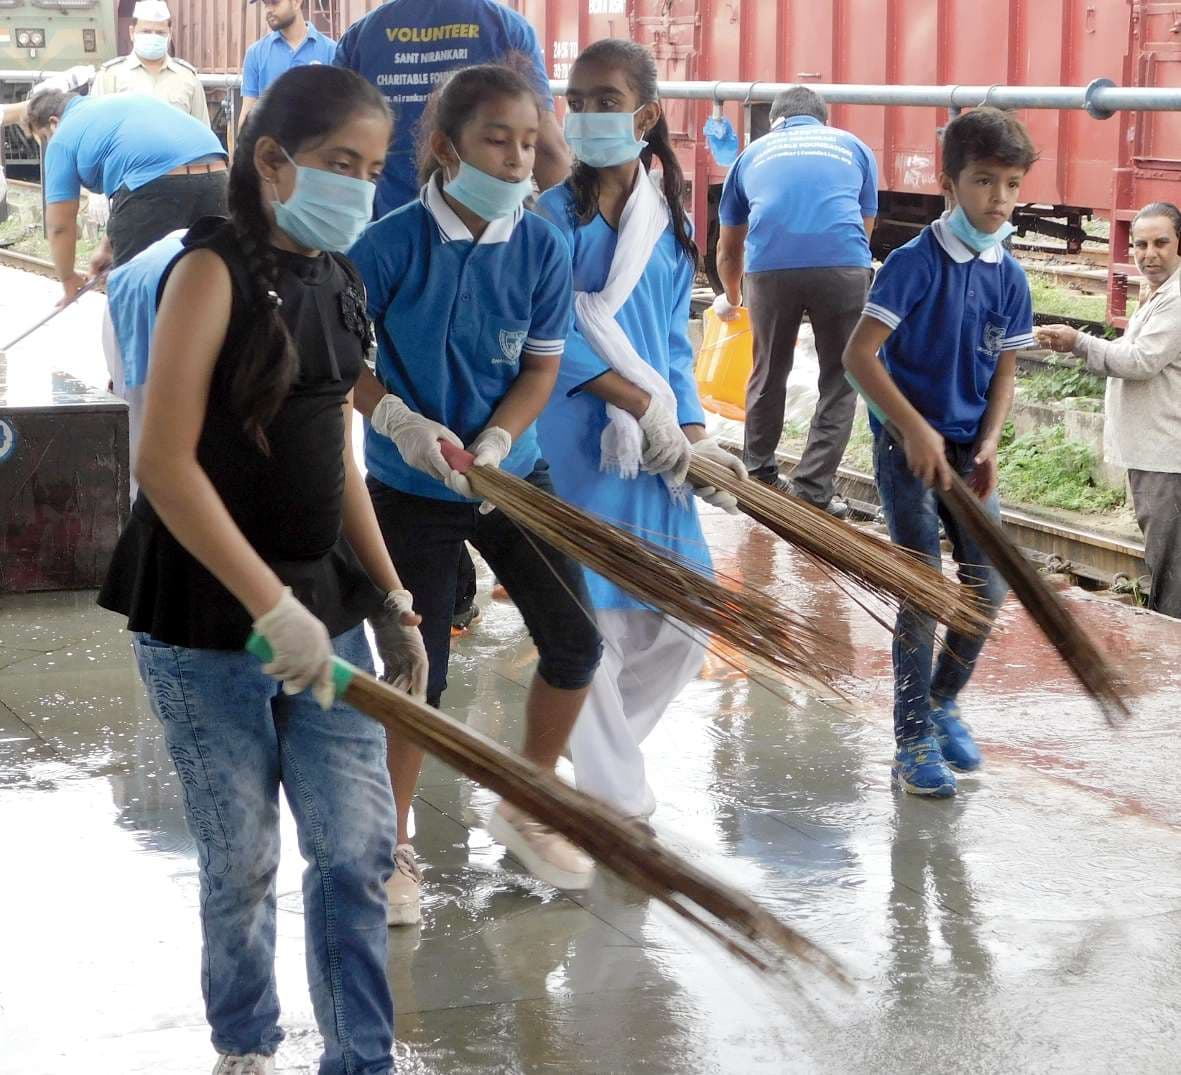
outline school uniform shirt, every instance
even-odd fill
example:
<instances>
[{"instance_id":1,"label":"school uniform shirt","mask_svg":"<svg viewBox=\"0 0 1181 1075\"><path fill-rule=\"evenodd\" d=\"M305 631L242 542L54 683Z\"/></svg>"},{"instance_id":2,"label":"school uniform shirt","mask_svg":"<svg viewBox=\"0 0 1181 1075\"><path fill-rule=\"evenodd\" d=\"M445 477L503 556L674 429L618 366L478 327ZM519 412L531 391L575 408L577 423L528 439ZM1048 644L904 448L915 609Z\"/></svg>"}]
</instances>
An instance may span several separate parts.
<instances>
[{"instance_id":1,"label":"school uniform shirt","mask_svg":"<svg viewBox=\"0 0 1181 1075\"><path fill-rule=\"evenodd\" d=\"M669 550L709 571L710 559L692 495L684 506L674 502L662 477L642 472L630 480L601 470L601 436L607 424L606 402L585 390L588 383L611 369L571 322L557 385L538 423L542 447L557 493L564 499ZM637 352L671 385L676 401L679 424L705 424L693 374L694 358L687 332L694 268L677 242L670 224L656 245L643 275L615 318ZM585 225L578 223L571 189L565 183L542 194L536 211L558 226L572 255L575 291L600 292L607 281L619 234L599 215ZM591 600L596 609L639 609L647 607L599 575L585 571Z\"/></svg>"},{"instance_id":2,"label":"school uniform shirt","mask_svg":"<svg viewBox=\"0 0 1181 1075\"><path fill-rule=\"evenodd\" d=\"M489 223L477 242L446 202L434 178L424 186L420 199L372 223L348 254L366 284L368 313L375 325L378 347L376 375L387 390L403 399L412 410L449 428L466 444L482 431L519 374L522 353L560 360L572 309L571 270L561 237L547 221L523 211ZM392 440L366 427L365 456L368 471L385 485L415 495L449 501L466 502L437 479L405 463ZM529 475L540 457L535 425L518 436L500 469L519 476Z\"/></svg>"},{"instance_id":3,"label":"school uniform shirt","mask_svg":"<svg viewBox=\"0 0 1181 1075\"><path fill-rule=\"evenodd\" d=\"M78 200L82 186L110 197L124 186L131 192L183 165L205 159L226 158L226 151L207 125L156 98L134 94L123 94L107 97L74 99L67 103L57 129L46 148L43 168L46 200L50 204Z\"/></svg>"},{"instance_id":4,"label":"school uniform shirt","mask_svg":"<svg viewBox=\"0 0 1181 1075\"><path fill-rule=\"evenodd\" d=\"M123 382L128 388L139 387L146 382L151 340L158 307L159 291L167 269L182 250L186 229L179 229L161 239L109 274L106 286L107 304L122 362Z\"/></svg>"},{"instance_id":5,"label":"school uniform shirt","mask_svg":"<svg viewBox=\"0 0 1181 1075\"><path fill-rule=\"evenodd\" d=\"M295 50L279 30L272 31L252 44L247 50L243 61L241 93L243 97L258 99L274 81L293 67L318 64L332 64L336 51L336 42L307 22L307 35Z\"/></svg>"},{"instance_id":6,"label":"school uniform shirt","mask_svg":"<svg viewBox=\"0 0 1181 1075\"><path fill-rule=\"evenodd\" d=\"M417 198L420 185L417 178L416 151L419 123L427 100L437 85L456 69L505 60L511 54L518 54L530 64L524 74L550 112L553 108L553 99L537 35L525 17L494 0L388 0L353 24L341 37L334 62L363 76L383 92L395 116L394 135L376 195L375 219Z\"/></svg>"},{"instance_id":7,"label":"school uniform shirt","mask_svg":"<svg viewBox=\"0 0 1181 1075\"><path fill-rule=\"evenodd\" d=\"M892 329L879 354L897 387L930 424L948 440L966 445L976 439L988 402L993 377L1001 352L1033 346L1031 293L1025 274L1016 260L998 244L978 255L945 227L946 214L908 243L892 252L876 277L863 312ZM870 417L876 431L881 426Z\"/></svg>"},{"instance_id":8,"label":"school uniform shirt","mask_svg":"<svg viewBox=\"0 0 1181 1075\"><path fill-rule=\"evenodd\" d=\"M779 121L770 132L754 141L739 157L726 176L719 208L720 223L727 226L749 226L745 246L745 271L751 272L820 267L871 267L870 247L862 218L876 217L878 209L878 171L873 153L860 139L848 132L825 125L812 116L799 116Z\"/></svg>"}]
</instances>

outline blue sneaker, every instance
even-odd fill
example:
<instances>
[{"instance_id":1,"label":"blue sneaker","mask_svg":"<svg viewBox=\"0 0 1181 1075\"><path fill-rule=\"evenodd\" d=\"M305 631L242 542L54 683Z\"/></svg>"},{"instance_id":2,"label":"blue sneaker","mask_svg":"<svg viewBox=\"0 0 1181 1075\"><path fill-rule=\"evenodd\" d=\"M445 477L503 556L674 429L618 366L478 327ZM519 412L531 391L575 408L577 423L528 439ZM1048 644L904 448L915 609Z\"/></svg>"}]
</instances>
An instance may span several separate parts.
<instances>
[{"instance_id":1,"label":"blue sneaker","mask_svg":"<svg viewBox=\"0 0 1181 1075\"><path fill-rule=\"evenodd\" d=\"M956 781L941 752L939 745L934 736L926 736L920 739L905 742L898 745L892 770L892 780L910 794L937 797L950 797L956 793Z\"/></svg>"},{"instance_id":2,"label":"blue sneaker","mask_svg":"<svg viewBox=\"0 0 1181 1075\"><path fill-rule=\"evenodd\" d=\"M968 772L979 768L982 762L982 755L961 715L957 704L950 699L941 704L931 700L931 720L935 730L935 737L946 762L959 771Z\"/></svg>"}]
</instances>

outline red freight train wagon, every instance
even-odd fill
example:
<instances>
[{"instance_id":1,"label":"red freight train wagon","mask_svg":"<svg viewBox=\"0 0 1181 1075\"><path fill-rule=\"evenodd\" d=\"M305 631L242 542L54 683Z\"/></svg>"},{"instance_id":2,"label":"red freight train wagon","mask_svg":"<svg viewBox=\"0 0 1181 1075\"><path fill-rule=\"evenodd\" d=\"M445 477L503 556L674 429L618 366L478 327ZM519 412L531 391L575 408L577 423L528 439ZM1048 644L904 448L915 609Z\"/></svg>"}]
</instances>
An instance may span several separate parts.
<instances>
[{"instance_id":1,"label":"red freight train wagon","mask_svg":"<svg viewBox=\"0 0 1181 1075\"><path fill-rule=\"evenodd\" d=\"M629 37L652 46L662 80L939 85L1083 85L1104 77L1124 86L1175 87L1181 85L1181 4L1146 0L1010 0L985 4L977 0L511 0L539 32L554 78L563 79L581 46L605 36ZM1103 121L1080 111L1030 110L1022 114L1042 154L1022 193L1030 202L1017 221L1027 229L1078 241L1081 217L1090 213L1114 219L1116 244L1126 235L1127 215L1150 200L1181 200L1181 117L1171 113L1123 113ZM937 186L939 130L948 120L947 112L928 107L833 105L830 122L855 132L876 152L881 172L881 215L874 243L881 255L943 209ZM710 223L726 170L714 161L700 132L713 107L707 101L667 101L665 105L693 191L693 212L699 230ZM767 106L746 108L737 102L723 105L742 140L765 131ZM1115 261L1127 260L1118 246Z\"/></svg>"},{"instance_id":2,"label":"red freight train wagon","mask_svg":"<svg viewBox=\"0 0 1181 1075\"><path fill-rule=\"evenodd\" d=\"M1149 0L901 0L507 0L536 27L553 79L564 79L580 48L604 36L628 37L652 46L662 80L937 85L1085 85L1102 77L1124 86L1181 87L1181 4ZM1122 113L1103 121L1080 111L1032 110L1022 113L1043 155L1022 192L1030 200L1017 219L1024 229L1077 241L1082 216L1092 213L1115 221L1116 262L1121 262L1128 215L1148 200L1181 200L1181 117L1167 112ZM935 107L833 105L831 121L858 134L878 155L883 193L875 247L880 256L943 208L937 189L938 133L949 116ZM180 53L205 72L236 72L246 46L265 31L260 4L211 0L172 0ZM692 210L699 232L708 231L726 169L714 161L700 132L713 107L706 101L668 100L665 106L693 192ZM337 35L377 0L309 0L312 17L324 31ZM731 102L723 109L744 140L765 130L768 106Z\"/></svg>"}]
</instances>

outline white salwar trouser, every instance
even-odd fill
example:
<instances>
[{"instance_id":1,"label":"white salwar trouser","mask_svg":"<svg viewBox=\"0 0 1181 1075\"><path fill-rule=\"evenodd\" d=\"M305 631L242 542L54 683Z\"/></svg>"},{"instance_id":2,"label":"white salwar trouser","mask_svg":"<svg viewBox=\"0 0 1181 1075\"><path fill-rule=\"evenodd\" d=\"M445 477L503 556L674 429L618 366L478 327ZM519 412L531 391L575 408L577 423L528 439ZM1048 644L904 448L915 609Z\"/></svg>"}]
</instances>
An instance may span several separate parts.
<instances>
[{"instance_id":1,"label":"white salwar trouser","mask_svg":"<svg viewBox=\"0 0 1181 1075\"><path fill-rule=\"evenodd\" d=\"M578 789L602 800L629 817L649 817L657 804L646 778L641 745L682 688L700 672L706 651L701 636L684 625L647 610L597 610L596 620L604 641L603 655L569 742Z\"/></svg>"},{"instance_id":2,"label":"white salwar trouser","mask_svg":"<svg viewBox=\"0 0 1181 1075\"><path fill-rule=\"evenodd\" d=\"M102 330L102 343L104 355L114 394L122 398L129 404L129 471L130 497L133 502L137 493L137 484L134 477L135 463L143 417L145 386L128 387L124 380L125 371L123 359L109 311L105 309Z\"/></svg>"}]
</instances>

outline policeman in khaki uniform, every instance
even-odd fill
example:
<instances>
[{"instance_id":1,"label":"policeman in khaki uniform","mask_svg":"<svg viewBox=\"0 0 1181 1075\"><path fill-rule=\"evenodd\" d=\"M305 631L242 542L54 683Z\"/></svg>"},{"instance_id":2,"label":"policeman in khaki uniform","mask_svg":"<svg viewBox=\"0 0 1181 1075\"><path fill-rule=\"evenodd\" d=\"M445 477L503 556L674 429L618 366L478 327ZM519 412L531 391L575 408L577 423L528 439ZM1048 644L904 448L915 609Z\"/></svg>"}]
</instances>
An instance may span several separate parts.
<instances>
[{"instance_id":1,"label":"policeman in khaki uniform","mask_svg":"<svg viewBox=\"0 0 1181 1075\"><path fill-rule=\"evenodd\" d=\"M168 54L171 17L165 0L140 0L135 4L130 31L133 49L129 55L115 59L103 65L90 91L92 97L127 93L151 95L168 103L208 125L210 121L205 94L193 66Z\"/></svg>"}]
</instances>

